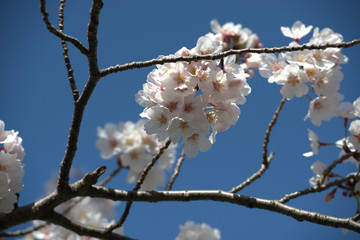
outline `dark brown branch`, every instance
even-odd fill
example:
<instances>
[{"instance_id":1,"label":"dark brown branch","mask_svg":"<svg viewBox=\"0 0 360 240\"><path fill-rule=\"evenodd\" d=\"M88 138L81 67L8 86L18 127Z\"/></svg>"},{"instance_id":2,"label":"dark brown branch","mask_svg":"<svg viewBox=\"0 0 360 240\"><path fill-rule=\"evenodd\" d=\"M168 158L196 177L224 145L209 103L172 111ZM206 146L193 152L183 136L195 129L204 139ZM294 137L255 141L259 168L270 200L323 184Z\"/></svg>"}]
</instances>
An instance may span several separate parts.
<instances>
[{"instance_id":1,"label":"dark brown branch","mask_svg":"<svg viewBox=\"0 0 360 240\"><path fill-rule=\"evenodd\" d=\"M88 53L88 49L77 39L71 36L69 36L58 30L51 24L48 18L48 13L46 10L46 0L40 0L40 12L41 12L43 16L43 20L46 25L46 26L49 31L50 32L61 39L65 41L70 42L82 53L85 55L89 54Z\"/></svg>"},{"instance_id":2,"label":"dark brown branch","mask_svg":"<svg viewBox=\"0 0 360 240\"><path fill-rule=\"evenodd\" d=\"M360 212L358 213L353 217L349 219L352 219L350 220L356 221L360 220Z\"/></svg>"},{"instance_id":3,"label":"dark brown branch","mask_svg":"<svg viewBox=\"0 0 360 240\"><path fill-rule=\"evenodd\" d=\"M4 232L0 233L0 237L13 237L22 236L31 233L40 229L48 225L46 224L48 223L44 223L39 225L30 227L26 229L13 232Z\"/></svg>"},{"instance_id":4,"label":"dark brown branch","mask_svg":"<svg viewBox=\"0 0 360 240\"><path fill-rule=\"evenodd\" d=\"M27 234L47 226L48 224L49 223L45 223L40 225L31 227L27 229L19 231L13 232L4 233L0 234L0 238L1 236L8 237L19 236ZM81 184L83 185L90 184L97 181L98 177L100 177L103 172L104 172L105 168L106 167L101 167L96 170L92 173L90 173L90 178L92 178L91 182L88 181L90 180L83 180L83 182L88 182L85 184ZM122 168L122 166L120 166L116 169L108 176L102 181L99 184L99 186L103 186L107 184ZM64 215L70 211L72 209L84 199L84 197L80 197L82 198L73 199L75 200L61 213ZM90 179L89 178L89 174L87 174L84 178ZM72 185L75 186L77 185Z\"/></svg>"},{"instance_id":5,"label":"dark brown branch","mask_svg":"<svg viewBox=\"0 0 360 240\"><path fill-rule=\"evenodd\" d=\"M103 6L103 4L102 0L93 0L93 3L90 12L90 20L88 26L87 37L89 44L89 50L88 59L89 69L90 73L94 74L98 74L97 51L98 42L97 37L97 32L99 24L99 18L100 12Z\"/></svg>"},{"instance_id":6,"label":"dark brown branch","mask_svg":"<svg viewBox=\"0 0 360 240\"><path fill-rule=\"evenodd\" d=\"M96 38L98 23L99 25L99 16L101 8L103 5L101 0L94 0L92 7L90 11L90 20L88 29L89 51L87 55L88 56L89 68L90 75L88 80L80 97L75 103L74 112L69 134L67 148L65 152L65 155L61 163L60 171L59 180L57 188L60 192L68 189L69 177L71 165L77 149L77 145L83 114L88 101L90 98L100 78L98 69L97 56L97 38Z\"/></svg>"},{"instance_id":7,"label":"dark brown branch","mask_svg":"<svg viewBox=\"0 0 360 240\"><path fill-rule=\"evenodd\" d=\"M95 237L100 239L117 240L133 240L133 239L116 233L110 232L106 232L105 229L101 229L87 226L86 225L82 225L76 222L71 220L60 214L55 212L52 212L47 214L45 219L46 221L63 227L67 229L72 231L81 236L88 236Z\"/></svg>"},{"instance_id":8,"label":"dark brown branch","mask_svg":"<svg viewBox=\"0 0 360 240\"><path fill-rule=\"evenodd\" d=\"M314 187L309 188L299 191L289 194L287 194L282 198L278 201L282 203L286 203L292 199L294 199L298 197L312 193L319 192L321 192L329 188L334 186L338 186L342 183L347 181L351 178L353 178L353 176L350 176L350 177L334 181L325 185L318 185Z\"/></svg>"},{"instance_id":9,"label":"dark brown branch","mask_svg":"<svg viewBox=\"0 0 360 240\"><path fill-rule=\"evenodd\" d=\"M141 173L136 185L133 189L133 191L138 191L143 183L148 173L155 164L160 157L169 146L172 140L168 139L166 143L160 148L158 152L152 159L152 160ZM130 211L133 201L129 200L126 205L123 213L120 219L117 223L112 226L109 227L107 231L111 232L112 231L117 228L121 227L125 221Z\"/></svg>"},{"instance_id":10,"label":"dark brown branch","mask_svg":"<svg viewBox=\"0 0 360 240\"><path fill-rule=\"evenodd\" d=\"M226 192L220 190L200 191L133 191L129 192L105 188L103 187L94 186L85 194L89 196L107 198L116 201L125 201L129 200L133 201L150 202L175 201L181 201L185 202L192 201L201 201L206 200L220 202L225 202L243 206L250 208L264 209L272 212L276 212L290 217L300 221L306 221L322 225L338 228L345 228L360 233L360 223L358 223L349 218L339 218L318 213L304 210L289 206L281 203L275 200L269 200Z\"/></svg>"},{"instance_id":11,"label":"dark brown branch","mask_svg":"<svg viewBox=\"0 0 360 240\"><path fill-rule=\"evenodd\" d=\"M261 177L264 172L268 169L270 163L273 158L274 154L275 153L271 152L267 160L267 164L262 163L260 169L250 177L243 182L237 186L233 188L228 192L231 193L236 193L238 192L250 184L255 180Z\"/></svg>"},{"instance_id":12,"label":"dark brown branch","mask_svg":"<svg viewBox=\"0 0 360 240\"><path fill-rule=\"evenodd\" d=\"M100 70L101 78L110 74L123 71L138 68L143 68L160 64L183 61L188 62L206 60L214 60L223 58L230 55L241 55L245 53L272 53L288 51L299 51L307 49L311 50L331 48L348 48L360 43L360 39L356 39L350 42L346 42L335 44L313 45L304 44L304 45L293 47L286 46L282 47L266 48L249 48L238 50L231 50L224 52L212 55L196 55L188 57L183 56L179 57L165 57L144 61L128 63L122 65L118 65L104 69Z\"/></svg>"},{"instance_id":13,"label":"dark brown branch","mask_svg":"<svg viewBox=\"0 0 360 240\"><path fill-rule=\"evenodd\" d=\"M284 104L285 104L286 100L287 99L283 98L280 103L278 107L275 112L273 117L269 124L265 134L263 145L263 158L262 162L265 166L268 165L268 159L267 161L268 155L268 148L269 138L272 130L278 118L279 114L282 109Z\"/></svg>"},{"instance_id":14,"label":"dark brown branch","mask_svg":"<svg viewBox=\"0 0 360 240\"><path fill-rule=\"evenodd\" d=\"M165 189L166 191L170 191L172 188L173 184L180 172L180 169L184 160L185 160L185 155L184 150L182 150L173 173Z\"/></svg>"},{"instance_id":15,"label":"dark brown branch","mask_svg":"<svg viewBox=\"0 0 360 240\"><path fill-rule=\"evenodd\" d=\"M78 100L79 96L79 92L77 88L73 72L74 72L71 65L70 60L68 53L68 51L67 44L65 40L61 39L61 43L63 50L63 56L65 63L66 68L67 70L68 78L72 92L72 94L74 102ZM63 33L64 31L64 12L65 4L66 0L60 0L59 17L59 31Z\"/></svg>"}]
</instances>

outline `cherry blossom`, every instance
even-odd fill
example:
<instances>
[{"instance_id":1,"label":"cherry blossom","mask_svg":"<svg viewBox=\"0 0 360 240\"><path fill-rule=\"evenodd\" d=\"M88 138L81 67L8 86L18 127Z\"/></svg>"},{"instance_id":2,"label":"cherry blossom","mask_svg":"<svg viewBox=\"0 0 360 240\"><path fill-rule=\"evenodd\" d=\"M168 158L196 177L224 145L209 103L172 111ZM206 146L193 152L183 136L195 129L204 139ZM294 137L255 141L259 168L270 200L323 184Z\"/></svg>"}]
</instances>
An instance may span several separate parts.
<instances>
[{"instance_id":1,"label":"cherry blossom","mask_svg":"<svg viewBox=\"0 0 360 240\"><path fill-rule=\"evenodd\" d=\"M199 132L194 132L191 136L186 139L182 139L184 140L181 142L185 142L184 149L185 154L189 157L193 158L194 156L195 158L198 153L198 151L205 152L206 152L210 149L211 145L211 144L210 140L206 137L207 132L201 131L197 131Z\"/></svg>"},{"instance_id":2,"label":"cherry blossom","mask_svg":"<svg viewBox=\"0 0 360 240\"><path fill-rule=\"evenodd\" d=\"M340 87L340 82L343 78L343 73L341 72L339 67L335 67L337 68L332 68L328 70L324 70L320 71L319 72L314 82L313 88L317 96L330 96L337 92L337 91Z\"/></svg>"},{"instance_id":3,"label":"cherry blossom","mask_svg":"<svg viewBox=\"0 0 360 240\"><path fill-rule=\"evenodd\" d=\"M310 152L304 153L303 156L308 157L315 155L313 154L318 154L318 150L320 146L320 141L319 143L318 137L315 132L311 131L313 130L308 129L308 137L311 143L311 145L312 151Z\"/></svg>"},{"instance_id":4,"label":"cherry blossom","mask_svg":"<svg viewBox=\"0 0 360 240\"><path fill-rule=\"evenodd\" d=\"M117 125L109 123L105 125L105 130L99 128L102 132L106 130L109 131L105 134L105 138L100 133L98 141L109 142L108 138L116 141L118 160L123 168L129 169L127 177L127 182L130 183L136 182L143 169L149 164L153 157L164 143L160 141L154 136L148 135L145 131L150 121L141 119L135 123L129 121L125 122L121 122ZM176 144L171 144L163 153L159 159L157 165L153 168L154 170L151 169L144 182L141 189L152 190L156 189L157 186L163 186L165 179L165 175L164 170L170 170L175 160L176 148ZM114 151L110 149L111 155L110 157L115 155ZM153 111L153 108L148 108L146 112ZM100 157L104 158L102 152ZM165 107L164 109L169 112ZM114 132L110 132L111 129ZM108 136L114 136L109 138Z\"/></svg>"},{"instance_id":5,"label":"cherry blossom","mask_svg":"<svg viewBox=\"0 0 360 240\"><path fill-rule=\"evenodd\" d=\"M283 86L280 90L281 94L287 99L291 99L295 96L299 97L303 96L308 93L308 88L305 84L308 80L303 70L299 68L299 66L294 64L290 64L285 67L281 73L276 79L275 82L280 85L284 85Z\"/></svg>"},{"instance_id":6,"label":"cherry blossom","mask_svg":"<svg viewBox=\"0 0 360 240\"><path fill-rule=\"evenodd\" d=\"M360 151L360 120L356 120L351 122L349 129L350 133L354 136L350 136L348 139L348 140L353 146L355 150Z\"/></svg>"},{"instance_id":7,"label":"cherry blossom","mask_svg":"<svg viewBox=\"0 0 360 240\"><path fill-rule=\"evenodd\" d=\"M343 102L338 105L338 106L335 110L336 115L340 117L348 119L352 119L356 117L355 107L352 103L348 102Z\"/></svg>"},{"instance_id":8,"label":"cherry blossom","mask_svg":"<svg viewBox=\"0 0 360 240\"><path fill-rule=\"evenodd\" d=\"M355 110L354 115L358 117L360 117L360 97L356 99L353 103Z\"/></svg>"},{"instance_id":9,"label":"cherry blossom","mask_svg":"<svg viewBox=\"0 0 360 240\"><path fill-rule=\"evenodd\" d=\"M5 213L10 213L14 208L14 203L18 202L17 201L17 198L15 194L16 193L12 191L9 185L11 180L9 176L6 172L0 171L0 211L4 212Z\"/></svg>"},{"instance_id":10,"label":"cherry blossom","mask_svg":"<svg viewBox=\"0 0 360 240\"><path fill-rule=\"evenodd\" d=\"M267 78L268 78L268 82L271 83L275 82L275 79L281 72L285 67L287 65L285 61L285 55L281 52L278 56L278 57L274 54L262 54L260 55L261 59L261 61L259 65L259 72L262 77Z\"/></svg>"},{"instance_id":11,"label":"cherry blossom","mask_svg":"<svg viewBox=\"0 0 360 240\"><path fill-rule=\"evenodd\" d=\"M168 138L175 143L181 139L181 144L184 144L185 154L190 157L195 157L199 151L208 151L215 140L216 133L227 130L238 121L240 113L239 104L245 104L247 95L252 92L247 80L250 76L242 67L245 63L248 73L251 68L257 68L261 59L259 55L247 55L240 65L235 54L220 60L211 61L209 60L189 63L181 62L159 66L148 74L147 81L136 95L135 99L144 109L140 116L148 119L144 126L146 133L157 137L160 142ZM235 26L231 23L225 24L222 28L215 19L210 25L217 35L208 34L199 38L195 47L190 50L184 46L172 56L185 56L215 54L224 50L224 43L231 44L249 44L253 47L258 46L258 38L247 28L242 29L240 25Z\"/></svg>"},{"instance_id":12,"label":"cherry blossom","mask_svg":"<svg viewBox=\"0 0 360 240\"><path fill-rule=\"evenodd\" d=\"M99 139L96 142L96 146L101 152L100 156L104 159L108 159L117 154L121 151L119 144L119 137L118 139L119 132L118 128L119 127L114 124L108 123L110 124L106 124L104 129L103 129L99 127L97 129L97 134Z\"/></svg>"},{"instance_id":13,"label":"cherry blossom","mask_svg":"<svg viewBox=\"0 0 360 240\"><path fill-rule=\"evenodd\" d=\"M354 152L356 151L351 142L350 143L348 138L343 138L337 141L336 142L336 146L340 148L341 148L341 150L338 157L340 158L345 155L347 154L344 150L344 146L346 143L346 147L351 151L349 152ZM353 163L356 167L358 170L359 166L359 161L358 161L353 157L352 156L350 157L343 162L349 162Z\"/></svg>"},{"instance_id":14,"label":"cherry blossom","mask_svg":"<svg viewBox=\"0 0 360 240\"><path fill-rule=\"evenodd\" d=\"M306 35L311 31L313 27L312 25L305 27L305 26L301 21L297 21L292 25L291 29L288 27L281 27L281 31L283 34L285 36L295 40L295 41L299 42L300 39Z\"/></svg>"},{"instance_id":15,"label":"cherry blossom","mask_svg":"<svg viewBox=\"0 0 360 240\"><path fill-rule=\"evenodd\" d=\"M316 162L311 165L311 169L314 174L314 176L310 178L309 182L312 187L318 186L317 185L319 180L321 176L326 168L326 165L320 161L318 159ZM326 177L324 183L322 184L327 184L328 180L328 177Z\"/></svg>"},{"instance_id":16,"label":"cherry blossom","mask_svg":"<svg viewBox=\"0 0 360 240\"><path fill-rule=\"evenodd\" d=\"M329 120L333 117L335 113L334 112L339 103L339 98L338 96L332 97L334 96L321 96L323 97L318 97L310 102L308 114L306 115L305 119L310 118L311 121L314 125L319 126L321 125L321 121L324 120Z\"/></svg>"},{"instance_id":17,"label":"cherry blossom","mask_svg":"<svg viewBox=\"0 0 360 240\"><path fill-rule=\"evenodd\" d=\"M14 209L14 205L17 201L16 193L22 190L23 186L22 179L24 175L24 166L21 161L24 157L25 154L22 145L22 140L14 130L5 130L5 123L0 119L0 184L0 211L4 213L10 213Z\"/></svg>"}]
</instances>

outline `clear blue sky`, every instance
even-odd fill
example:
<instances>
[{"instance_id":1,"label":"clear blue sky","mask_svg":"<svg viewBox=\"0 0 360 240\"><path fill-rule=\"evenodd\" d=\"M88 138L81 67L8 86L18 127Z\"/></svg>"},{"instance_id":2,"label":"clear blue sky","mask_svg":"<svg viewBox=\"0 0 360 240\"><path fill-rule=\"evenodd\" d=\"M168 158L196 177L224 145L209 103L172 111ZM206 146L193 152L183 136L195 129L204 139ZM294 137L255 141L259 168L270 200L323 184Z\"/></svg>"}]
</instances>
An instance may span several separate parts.
<instances>
[{"instance_id":1,"label":"clear blue sky","mask_svg":"<svg viewBox=\"0 0 360 240\"><path fill-rule=\"evenodd\" d=\"M239 23L257 33L265 47L284 46L290 41L281 35L280 26L291 26L297 19L308 25L330 28L343 35L346 42L360 37L359 16L360 2L355 0L341 2L333 0L273 1L105 1L101 14L98 34L99 46L99 64L101 68L138 60L146 60L173 53L183 46L190 48L195 47L197 38L211 31L209 22L216 17L221 24L231 21ZM0 20L2 27L0 42L0 90L0 119L4 120L7 129L14 129L20 132L26 152L24 185L19 204L23 205L36 200L45 193L44 183L57 174L65 149L73 109L71 92L67 80L60 40L49 33L41 19L38 1L0 1ZM174 239L179 232L178 226L190 220L200 223L204 222L219 229L224 239L359 239L358 235L351 232L344 236L340 230L295 220L275 213L222 203L210 202L179 203L168 202L164 203L135 203L125 224L125 235L139 239ZM242 112L238 123L226 132L217 135L217 140L208 153L200 153L195 159L186 159L179 177L175 183L174 190L193 189L230 189L244 180L259 168L261 161L262 143L265 130L281 98L278 85L270 85L256 73L255 78L248 80L253 92L247 97L247 103L240 107ZM321 149L320 154L312 158L303 158L301 153L310 151L306 128L312 128L324 142L333 142L343 137L342 121L338 119L323 123L321 127L314 127L310 121L302 121L308 110L308 99L296 98L286 104L271 137L269 151L275 151L275 158L266 174L240 193L270 199L280 199L284 194L309 187L308 179L313 175L309 166L318 159L328 164L337 158L338 149L329 148ZM107 122L138 121L142 108L135 101L134 96L146 80L153 67L110 75L100 81L86 109L79 139L78 151L74 160L74 166L89 172L104 163L110 171L115 167L114 159L106 161L100 159L99 152L95 147L97 126L104 126ZM339 191L336 197L331 203L323 203L324 193L316 194L288 202L292 206L341 217L348 217L355 214L356 204L355 199L344 199ZM65 32L77 38L86 45L86 29L89 16L90 1L68 1L65 10ZM344 79L340 91L347 101L353 101L360 96L359 69L360 45L343 51L349 58L349 63L343 66ZM69 44L71 58L78 86L81 90L87 79L87 59ZM111 182L110 186L130 190L133 186L125 183L125 170ZM48 1L47 7L52 23L57 24L58 1ZM356 171L352 164L344 164L338 172Z\"/></svg>"}]
</instances>

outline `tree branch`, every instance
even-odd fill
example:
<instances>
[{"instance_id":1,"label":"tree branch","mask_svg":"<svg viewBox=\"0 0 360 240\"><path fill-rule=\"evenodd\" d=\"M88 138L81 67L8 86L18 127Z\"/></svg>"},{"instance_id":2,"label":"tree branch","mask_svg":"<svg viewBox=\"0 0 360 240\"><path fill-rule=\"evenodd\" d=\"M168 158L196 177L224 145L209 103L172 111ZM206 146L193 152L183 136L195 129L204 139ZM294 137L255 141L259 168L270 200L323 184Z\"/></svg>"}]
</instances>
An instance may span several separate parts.
<instances>
[{"instance_id":1,"label":"tree branch","mask_svg":"<svg viewBox=\"0 0 360 240\"><path fill-rule=\"evenodd\" d=\"M250 184L255 180L261 177L264 172L268 169L270 163L273 158L274 154L272 151L268 157L268 146L270 134L278 118L279 114L282 109L284 104L285 104L286 100L287 99L283 98L280 103L274 114L272 119L269 124L265 133L265 135L263 145L263 154L262 163L260 169L250 177L244 181L244 182L233 188L228 192L233 193L234 193L238 192Z\"/></svg>"},{"instance_id":2,"label":"tree branch","mask_svg":"<svg viewBox=\"0 0 360 240\"><path fill-rule=\"evenodd\" d=\"M87 55L88 53L88 49L77 39L71 36L69 36L60 31L57 30L50 22L48 18L48 13L46 10L46 0L40 0L40 12L41 12L43 16L43 20L46 25L47 29L56 36L65 41L71 42L82 54Z\"/></svg>"},{"instance_id":3,"label":"tree branch","mask_svg":"<svg viewBox=\"0 0 360 240\"><path fill-rule=\"evenodd\" d=\"M101 77L114 73L137 68L143 68L155 65L160 64L183 61L188 62L206 60L214 60L223 58L230 55L241 55L245 53L272 53L288 51L299 51L307 49L312 50L316 50L330 48L348 48L360 43L360 39L356 39L349 42L344 42L336 44L313 45L309 45L305 44L299 46L293 47L286 46L282 47L266 48L249 48L238 50L231 50L224 52L212 55L196 55L188 57L183 56L179 57L163 57L150 60L128 63L122 65L118 65L104 69L100 70Z\"/></svg>"},{"instance_id":4,"label":"tree branch","mask_svg":"<svg viewBox=\"0 0 360 240\"><path fill-rule=\"evenodd\" d=\"M322 225L338 228L345 228L360 233L360 223L358 223L349 218L339 218L318 213L304 210L285 205L275 200L270 200L253 197L226 192L220 190L198 191L124 191L118 190L95 186L93 186L86 194L89 196L107 198L116 201L122 201L129 200L133 201L150 202L175 201L181 201L185 202L192 201L198 201L207 200L219 202L225 202L243 206L250 208L257 208L279 213L290 217L300 221L306 221Z\"/></svg>"},{"instance_id":5,"label":"tree branch","mask_svg":"<svg viewBox=\"0 0 360 240\"><path fill-rule=\"evenodd\" d=\"M354 152L350 152L342 156L337 160L333 161L324 171L319 179L318 184L318 185L322 185L324 182L326 178L329 174L336 166L344 161L349 158L353 156L354 156L355 153Z\"/></svg>"},{"instance_id":6,"label":"tree branch","mask_svg":"<svg viewBox=\"0 0 360 240\"><path fill-rule=\"evenodd\" d=\"M279 114L283 107L286 101L286 98L283 98L280 103L274 114L272 119L270 122L266 131L263 143L263 156L262 165L263 163L266 167L269 163L268 158L268 145L271 132L278 118Z\"/></svg>"},{"instance_id":7,"label":"tree branch","mask_svg":"<svg viewBox=\"0 0 360 240\"><path fill-rule=\"evenodd\" d=\"M261 177L264 172L268 169L270 163L273 158L274 154L275 153L271 152L267 160L267 164L262 163L260 169L250 177L243 182L237 186L233 188L228 192L231 193L236 193L238 192L250 184L255 180Z\"/></svg>"},{"instance_id":8,"label":"tree branch","mask_svg":"<svg viewBox=\"0 0 360 240\"><path fill-rule=\"evenodd\" d=\"M82 225L76 222L71 220L60 214L55 212L49 213L47 214L45 219L46 221L63 227L67 229L72 231L81 236L89 236L98 238L102 239L115 240L133 240L133 239L119 234L110 232L106 232L105 229L98 229L94 227L89 227L85 225Z\"/></svg>"},{"instance_id":9,"label":"tree branch","mask_svg":"<svg viewBox=\"0 0 360 240\"><path fill-rule=\"evenodd\" d=\"M57 187L58 191L62 192L69 188L68 184L71 165L77 149L77 145L83 114L88 101L90 98L100 78L98 69L97 56L97 39L96 37L100 11L103 5L102 0L94 0L92 7L90 11L90 20L88 29L89 51L87 55L88 59L90 76L79 99L75 103L74 111L69 135L68 140L67 148L65 152L65 155L61 163L59 178L59 181Z\"/></svg>"},{"instance_id":10,"label":"tree branch","mask_svg":"<svg viewBox=\"0 0 360 240\"><path fill-rule=\"evenodd\" d=\"M182 150L173 173L165 189L166 191L170 191L172 188L173 184L180 172L180 169L184 160L185 160L185 155L184 150Z\"/></svg>"},{"instance_id":11,"label":"tree branch","mask_svg":"<svg viewBox=\"0 0 360 240\"><path fill-rule=\"evenodd\" d=\"M76 86L76 84L73 72L74 72L71 65L70 60L68 53L68 51L67 44L65 40L61 39L61 43L63 50L63 55L68 76L68 78L72 92L72 94L74 102L78 100L79 96L79 92ZM64 12L65 4L66 0L60 0L59 17L59 31L63 33L64 31Z\"/></svg>"},{"instance_id":12,"label":"tree branch","mask_svg":"<svg viewBox=\"0 0 360 240\"><path fill-rule=\"evenodd\" d=\"M354 176L350 176L348 177L343 179L337 180L334 181L325 185L318 185L314 187L307 188L303 190L295 192L290 194L286 194L286 195L278 201L281 203L286 203L292 199L294 199L301 196L316 192L321 192L331 187L336 186L337 186L353 177Z\"/></svg>"},{"instance_id":13,"label":"tree branch","mask_svg":"<svg viewBox=\"0 0 360 240\"><path fill-rule=\"evenodd\" d=\"M93 0L93 3L90 12L90 22L89 20L87 35L89 46L88 61L90 74L94 75L98 75L97 50L98 41L97 38L97 33L99 22L99 18L100 12L104 4L103 4L102 0Z\"/></svg>"},{"instance_id":14,"label":"tree branch","mask_svg":"<svg viewBox=\"0 0 360 240\"><path fill-rule=\"evenodd\" d=\"M13 232L4 232L0 233L0 237L13 237L22 236L31 233L40 229L48 225L46 224L48 223L44 223L37 226L33 226L26 229Z\"/></svg>"},{"instance_id":15,"label":"tree branch","mask_svg":"<svg viewBox=\"0 0 360 240\"><path fill-rule=\"evenodd\" d=\"M169 146L172 140L168 139L166 143L160 148L158 152L152 159L152 160L141 173L136 185L133 189L133 191L138 191L143 183L145 179L145 178L150 170L154 165L163 153ZM107 231L110 232L117 228L121 227L125 221L130 211L133 201L129 200L128 200L124 211L119 221L108 228Z\"/></svg>"}]
</instances>

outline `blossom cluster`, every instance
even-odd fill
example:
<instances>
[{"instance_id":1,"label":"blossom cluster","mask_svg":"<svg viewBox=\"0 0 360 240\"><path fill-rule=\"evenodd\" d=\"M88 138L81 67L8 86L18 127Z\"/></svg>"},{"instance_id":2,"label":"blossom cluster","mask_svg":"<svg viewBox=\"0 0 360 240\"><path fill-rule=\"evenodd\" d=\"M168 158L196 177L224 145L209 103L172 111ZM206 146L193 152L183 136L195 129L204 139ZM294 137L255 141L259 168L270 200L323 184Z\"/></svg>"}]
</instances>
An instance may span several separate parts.
<instances>
[{"instance_id":1,"label":"blossom cluster","mask_svg":"<svg viewBox=\"0 0 360 240\"><path fill-rule=\"evenodd\" d=\"M268 83L275 83L282 86L280 92L284 98L291 99L295 96L298 97L307 96L310 100L309 109L305 119L309 118L314 125L319 126L321 125L322 120L329 120L334 116L347 117L349 103L341 103L344 96L338 92L343 76L340 65L348 62L348 58L342 54L340 48L329 48L322 50L311 50L295 51L276 54L261 54L261 61L259 65L259 69L260 75L268 79ZM317 26L313 31L313 35L307 44L312 45L317 45L341 43L343 39L342 35L328 28L320 30ZM288 45L292 47L300 46L299 43L300 39L306 35L312 30L312 26L305 27L303 23L296 21L291 29L287 27L282 27L281 30L284 35L295 40ZM314 96L309 96L311 92Z\"/></svg>"},{"instance_id":2,"label":"blossom cluster","mask_svg":"<svg viewBox=\"0 0 360 240\"><path fill-rule=\"evenodd\" d=\"M186 62L167 63L159 66L148 74L147 81L136 95L136 102L145 108L140 116L148 119L144 126L147 134L156 134L160 141L170 138L173 143L177 143L181 138L181 144L184 144L184 152L189 157L195 157L199 151L207 152L215 141L215 135L228 129L237 122L241 111L237 105L246 103L246 96L252 91L246 80L250 77L249 67L257 67L260 59L253 56L247 56L240 65L239 60L233 55L220 60L212 61ZM259 46L257 36L247 29L242 29L240 25L228 23L221 27L215 19L210 23L215 34L211 33L199 38L195 47L191 49L183 47L170 57L216 54L228 49L231 44L237 48Z\"/></svg>"},{"instance_id":3,"label":"blossom cluster","mask_svg":"<svg viewBox=\"0 0 360 240\"><path fill-rule=\"evenodd\" d=\"M5 130L5 123L0 119L0 211L4 213L9 213L14 209L14 205L17 201L16 193L22 190L23 186L22 179L24 175L23 165L21 161L23 160L25 155L21 137L18 136L18 133L13 130Z\"/></svg>"},{"instance_id":4,"label":"blossom cluster","mask_svg":"<svg viewBox=\"0 0 360 240\"><path fill-rule=\"evenodd\" d=\"M180 232L178 236L177 236L175 240L200 240L204 239L209 240L220 240L221 236L220 231L217 229L212 228L208 225L204 223L200 224L197 224L192 221L186 221L185 225L178 227L180 228Z\"/></svg>"},{"instance_id":5,"label":"blossom cluster","mask_svg":"<svg viewBox=\"0 0 360 240\"><path fill-rule=\"evenodd\" d=\"M142 171L152 159L153 156L159 151L160 147L164 145L163 141L158 141L156 137L147 134L144 129L145 120L142 119L135 123L128 121L124 123L120 122L118 125L111 123L106 124L104 128L98 127L97 131L98 137L96 144L97 148L102 152L100 154L103 159L108 159L116 155L118 156L122 167L126 167L130 170L127 176L127 182L131 183L137 181L139 175ZM176 145L171 144L160 157L156 165L151 169L146 177L144 182L141 187L142 190L153 190L158 186L163 186L166 178L164 170L170 170L175 160L176 150Z\"/></svg>"},{"instance_id":6,"label":"blossom cluster","mask_svg":"<svg viewBox=\"0 0 360 240\"><path fill-rule=\"evenodd\" d=\"M115 220L109 221L108 218L113 217L114 208L116 205L116 203L110 200L97 198L83 197L85 198L76 198L59 206L57 210L62 212L66 212L65 216L70 219L84 225L90 226L96 228L105 228L115 223ZM73 232L67 229L57 225L49 224L25 236L24 240L48 240L46 239L61 240L65 239L68 240L81 240L98 239L86 236L80 236ZM45 222L39 221L34 221L34 226L38 226L43 224ZM119 228L115 230L116 233L123 234L123 228ZM66 210L71 209L68 211Z\"/></svg>"},{"instance_id":7,"label":"blossom cluster","mask_svg":"<svg viewBox=\"0 0 360 240\"><path fill-rule=\"evenodd\" d=\"M308 137L311 143L312 151L302 154L306 157L309 157L319 153L318 152L321 146L334 145L342 149L339 154L339 158L343 157L347 154L352 154L360 152L360 120L354 118L360 118L360 97L351 104L350 102L347 107L348 110L345 117L345 123L347 123L348 119L355 119L352 121L348 130L351 135L345 138L340 139L333 144L320 142L318 137L316 133L308 128ZM360 178L356 172L349 174L348 175L352 175L354 178L344 183L346 188L343 192L343 196L355 196L360 197ZM327 167L323 162L318 160L310 166L312 171L313 171L314 175L309 181L311 186L316 187L319 183L319 181ZM350 156L343 162L350 162L354 163L358 172L359 166L360 158L355 156ZM325 201L327 202L333 199L335 195L337 188L336 188L325 196ZM323 184L326 184L329 180L330 177L341 177L340 175L333 172L330 172L324 180Z\"/></svg>"}]
</instances>

